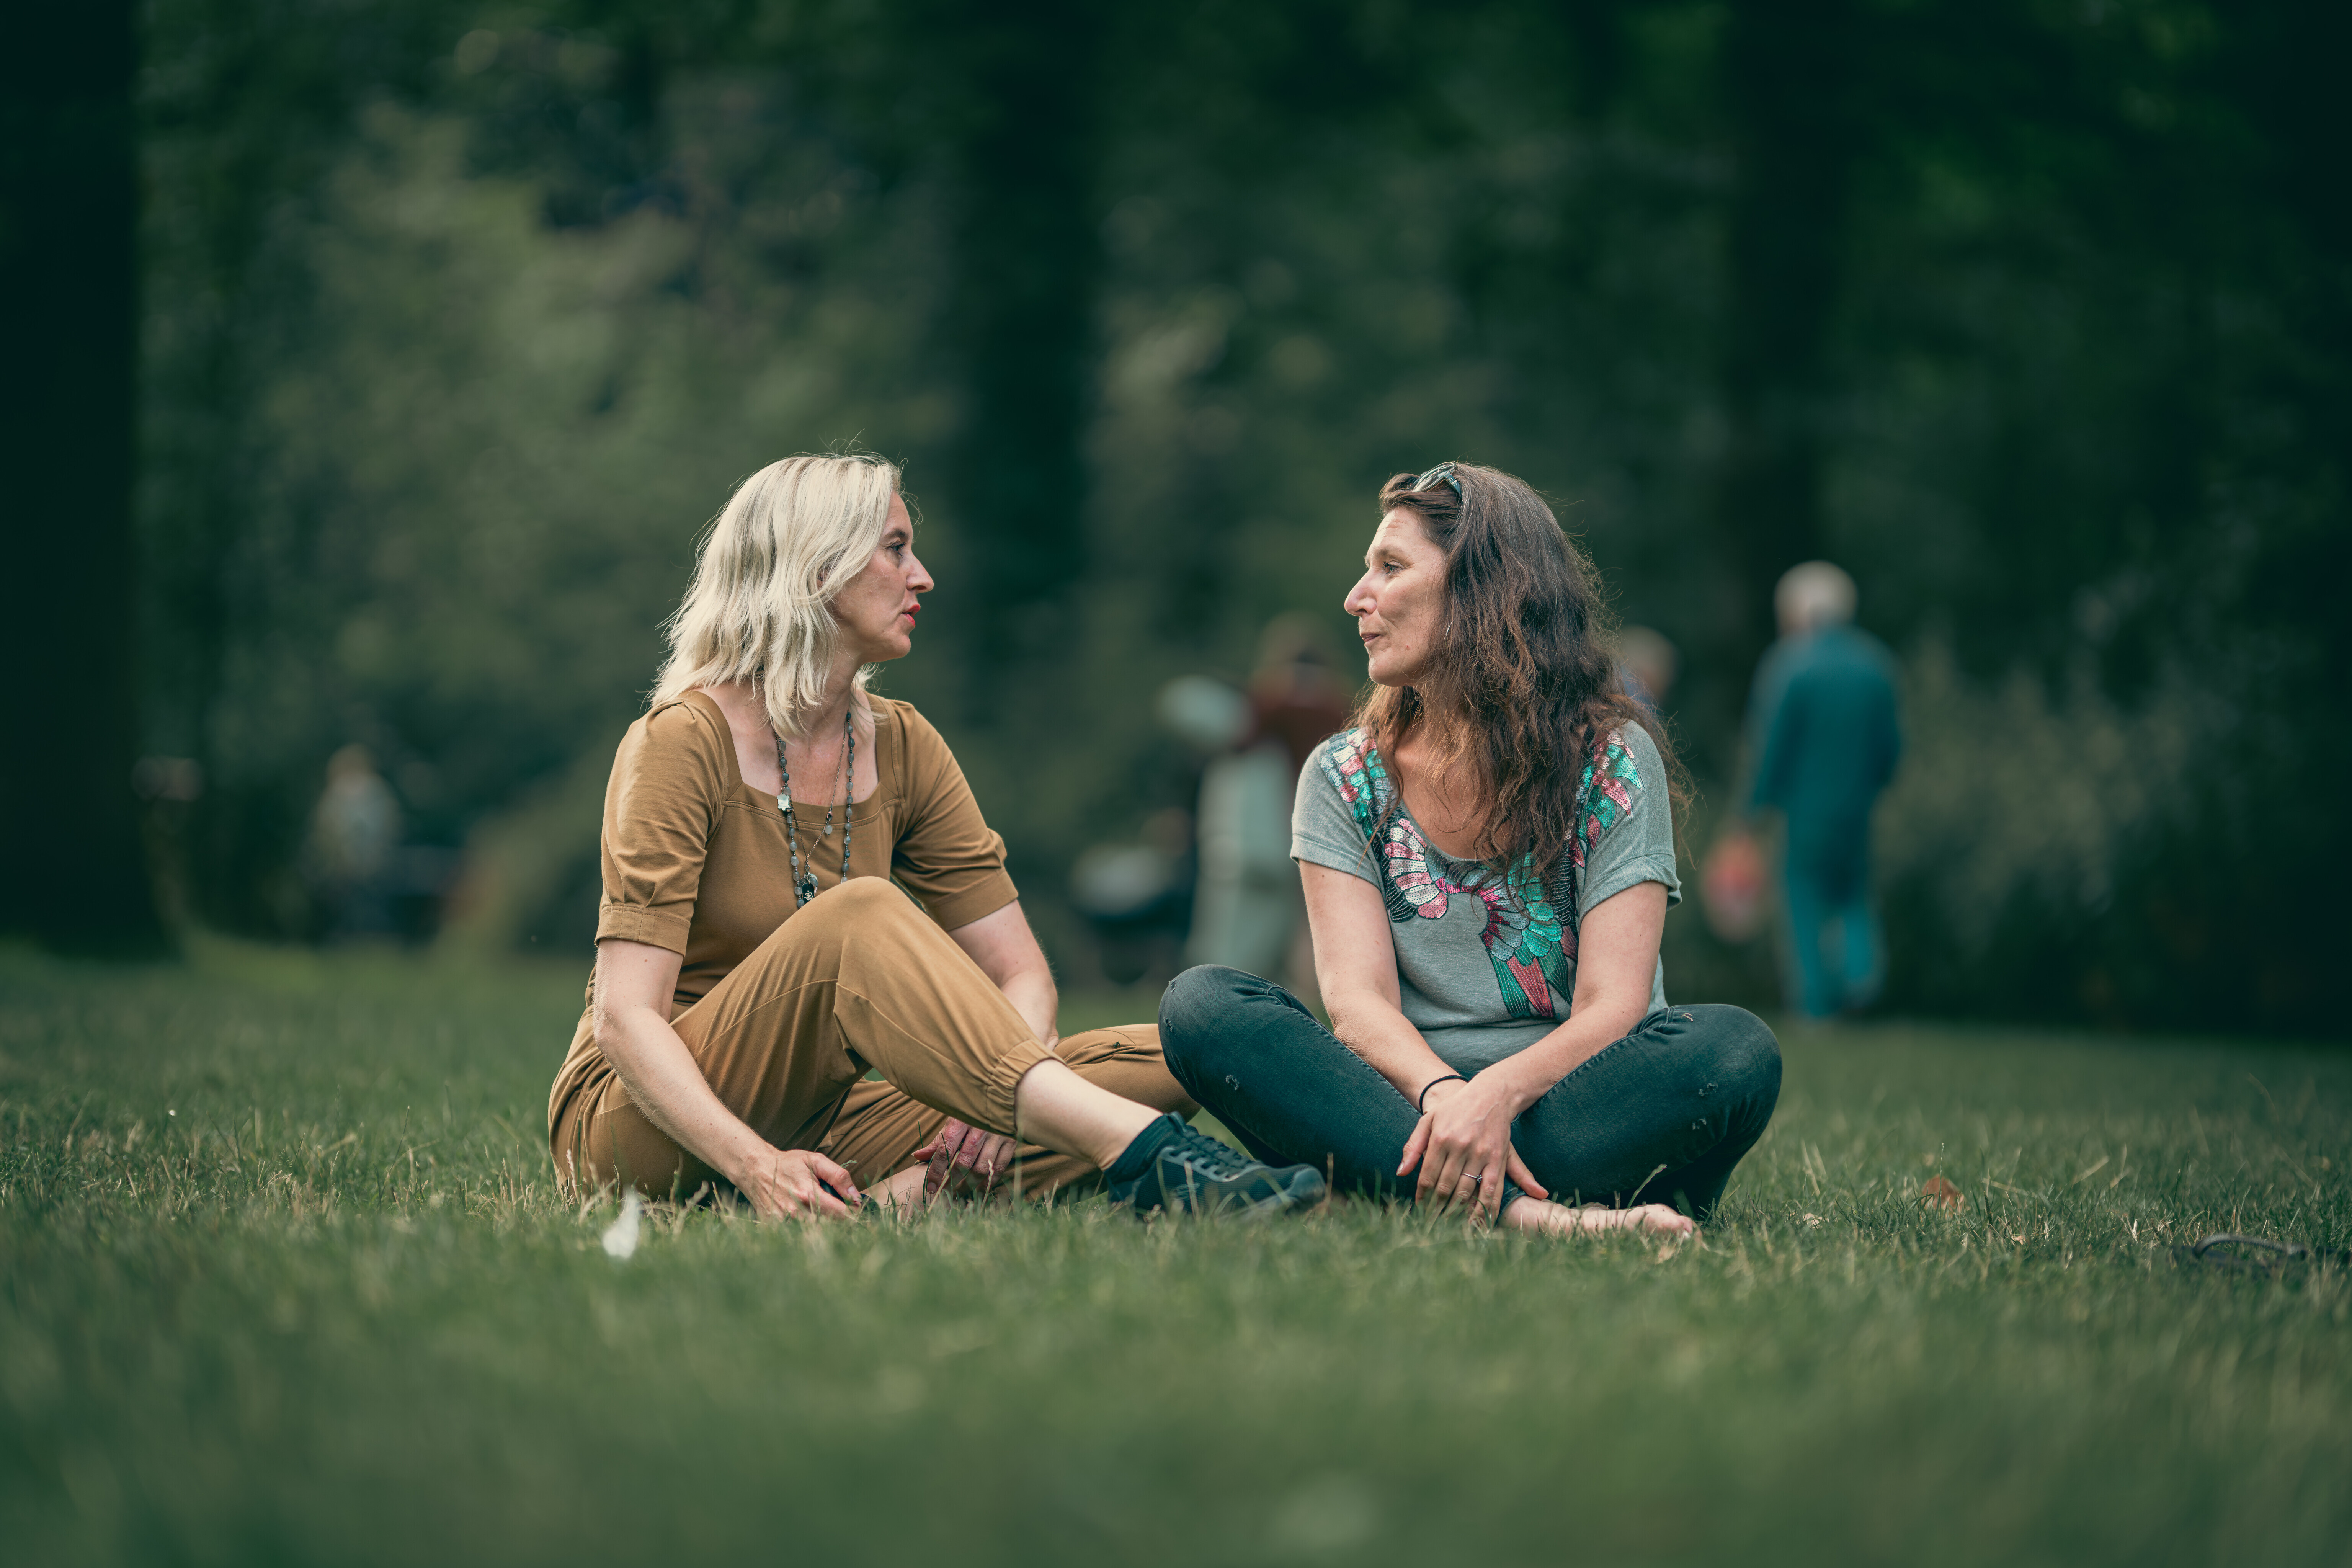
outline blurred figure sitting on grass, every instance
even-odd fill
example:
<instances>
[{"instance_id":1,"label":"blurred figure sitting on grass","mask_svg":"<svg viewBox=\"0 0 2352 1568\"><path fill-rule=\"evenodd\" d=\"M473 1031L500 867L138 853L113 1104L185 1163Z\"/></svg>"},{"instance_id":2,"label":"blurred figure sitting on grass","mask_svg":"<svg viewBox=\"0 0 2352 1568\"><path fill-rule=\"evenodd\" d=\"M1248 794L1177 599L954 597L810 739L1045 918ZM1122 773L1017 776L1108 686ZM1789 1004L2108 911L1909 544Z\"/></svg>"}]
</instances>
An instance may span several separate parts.
<instances>
[{"instance_id":1,"label":"blurred figure sitting on grass","mask_svg":"<svg viewBox=\"0 0 2352 1568\"><path fill-rule=\"evenodd\" d=\"M1287 1211L1319 1201L1325 1184L1313 1168L1270 1169L1189 1128L1192 1103L1167 1072L1150 1025L1058 1037L1056 989L1004 868L1004 855L943 739L910 705L867 693L867 668L908 654L929 575L914 553L914 526L890 463L856 454L790 458L761 468L735 491L704 541L649 710L622 739L605 800L596 963L586 1008L550 1096L551 1152L564 1186L626 1184L663 1197L732 1188L763 1216L846 1217L870 1190L904 1205L971 1179L1042 1198L1102 1174L1115 1200L1149 1209Z\"/></svg>"},{"instance_id":2,"label":"blurred figure sitting on grass","mask_svg":"<svg viewBox=\"0 0 2352 1568\"><path fill-rule=\"evenodd\" d=\"M1748 712L1748 750L1755 775L1746 801L1749 811L1778 810L1785 821L1783 877L1789 945L1784 988L1791 1010L1816 1021L1864 1007L1876 999L1885 974L1885 947L1870 876L1871 818L1874 804L1892 776L1901 749L1893 659L1883 643L1852 625L1857 594L1852 577L1829 562L1811 562L1790 569L1776 586L1775 605L1780 637L1758 667Z\"/></svg>"},{"instance_id":3,"label":"blurred figure sitting on grass","mask_svg":"<svg viewBox=\"0 0 2352 1568\"><path fill-rule=\"evenodd\" d=\"M1593 571L1531 488L1499 470L1453 462L1387 482L1363 575L1348 595L1375 686L1350 729L1319 745L1297 781L1291 854L1299 861L1329 1030L1280 986L1233 968L1195 967L1171 984L1160 1010L1161 1042L1175 1077L1263 1160L1308 1162L1358 1193L1410 1190L1417 1202L1459 1206L1517 1229L1552 1233L1633 1227L1681 1236L1712 1213L1735 1166L1762 1133L1777 1103L1781 1062L1771 1032L1737 1006L1667 1004L1659 950L1664 916L1678 896L1667 742L1652 711L1624 690Z\"/></svg>"},{"instance_id":4,"label":"blurred figure sitting on grass","mask_svg":"<svg viewBox=\"0 0 2352 1568\"><path fill-rule=\"evenodd\" d=\"M392 872L404 827L400 804L368 746L352 742L336 751L328 763L328 782L313 809L305 852L305 868L322 916L326 940L337 942L388 939L394 934Z\"/></svg>"}]
</instances>

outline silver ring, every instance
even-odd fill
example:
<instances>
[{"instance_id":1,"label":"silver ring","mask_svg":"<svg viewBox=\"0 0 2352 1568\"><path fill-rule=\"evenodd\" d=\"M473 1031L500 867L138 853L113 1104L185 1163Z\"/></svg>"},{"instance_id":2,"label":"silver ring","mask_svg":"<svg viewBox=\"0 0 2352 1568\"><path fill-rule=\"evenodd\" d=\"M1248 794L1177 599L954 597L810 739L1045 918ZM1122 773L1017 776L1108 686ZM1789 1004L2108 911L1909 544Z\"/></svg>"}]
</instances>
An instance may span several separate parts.
<instances>
[{"instance_id":1,"label":"silver ring","mask_svg":"<svg viewBox=\"0 0 2352 1568\"><path fill-rule=\"evenodd\" d=\"M1465 1178L1473 1184L1480 1184L1483 1181L1483 1172L1465 1172Z\"/></svg>"}]
</instances>

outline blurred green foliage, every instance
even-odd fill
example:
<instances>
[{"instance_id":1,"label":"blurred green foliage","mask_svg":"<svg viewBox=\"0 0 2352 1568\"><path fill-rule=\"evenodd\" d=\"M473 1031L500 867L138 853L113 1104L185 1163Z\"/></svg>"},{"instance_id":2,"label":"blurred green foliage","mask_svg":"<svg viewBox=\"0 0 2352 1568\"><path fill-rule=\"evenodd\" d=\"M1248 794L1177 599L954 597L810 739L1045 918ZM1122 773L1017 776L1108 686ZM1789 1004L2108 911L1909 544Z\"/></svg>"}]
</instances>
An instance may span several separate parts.
<instances>
[{"instance_id":1,"label":"blurred green foliage","mask_svg":"<svg viewBox=\"0 0 2352 1568\"><path fill-rule=\"evenodd\" d=\"M1737 764L1736 719L1779 569L1827 554L1861 580L1864 619L1907 659L1913 752L1883 823L1899 1008L2343 1031L2313 1005L2343 936L2346 638L2345 453L2352 451L2352 236L2334 165L2348 110L2324 74L2352 37L2345 12L2306 0L1702 4L1669 0L1097 8L1052 3L155 0L144 11L146 750L202 760L211 786L155 826L181 909L238 931L302 930L299 842L329 753L355 739L383 756L420 836L470 850L451 940L584 952L593 908L595 802L706 521L737 479L778 455L856 438L906 461L940 587L919 653L881 678L942 724L999 827L1049 947L1083 969L1084 942L1059 894L1071 858L1189 795L1191 766L1149 712L1160 682L1195 668L1239 676L1269 615L1338 613L1383 477L1458 454L1527 475L1590 544L1628 618L1661 627L1686 655L1674 717L1704 785L1685 848L1700 849ZM1717 948L1686 914L1669 933L1677 994L1754 994L1765 960Z\"/></svg>"}]
</instances>

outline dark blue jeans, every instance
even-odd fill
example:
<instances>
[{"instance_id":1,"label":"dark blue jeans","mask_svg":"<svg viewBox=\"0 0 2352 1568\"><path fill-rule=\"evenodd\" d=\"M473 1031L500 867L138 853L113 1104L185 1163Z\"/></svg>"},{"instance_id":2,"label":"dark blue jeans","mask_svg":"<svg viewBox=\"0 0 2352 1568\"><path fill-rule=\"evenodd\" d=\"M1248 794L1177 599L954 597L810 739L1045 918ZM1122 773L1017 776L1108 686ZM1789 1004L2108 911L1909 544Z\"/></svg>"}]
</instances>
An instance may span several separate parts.
<instances>
[{"instance_id":1,"label":"dark blue jeans","mask_svg":"<svg viewBox=\"0 0 2352 1568\"><path fill-rule=\"evenodd\" d=\"M1782 1067L1776 1040L1760 1020L1738 1006L1699 1005L1669 1007L1580 1065L1521 1115L1513 1127L1513 1144L1533 1173L1560 1203L1669 1203L1703 1221L1711 1215L1735 1166L1761 1136L1777 1103ZM1418 1115L1408 1100L1278 985L1236 970L1203 965L1181 974L1165 993L1159 1018L1166 1064L1180 1083L1262 1160L1325 1168L1339 1190L1411 1194L1413 1180L1395 1173Z\"/></svg>"}]
</instances>

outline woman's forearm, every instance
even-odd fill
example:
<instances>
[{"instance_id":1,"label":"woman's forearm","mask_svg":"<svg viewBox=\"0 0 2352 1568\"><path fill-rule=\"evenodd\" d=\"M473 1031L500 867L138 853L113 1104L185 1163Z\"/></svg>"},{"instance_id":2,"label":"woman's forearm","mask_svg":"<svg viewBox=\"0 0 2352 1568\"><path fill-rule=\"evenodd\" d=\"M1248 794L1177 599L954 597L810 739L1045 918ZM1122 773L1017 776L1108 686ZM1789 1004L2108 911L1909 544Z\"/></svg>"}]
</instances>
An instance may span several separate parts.
<instances>
[{"instance_id":1,"label":"woman's forearm","mask_svg":"<svg viewBox=\"0 0 2352 1568\"><path fill-rule=\"evenodd\" d=\"M1381 1075L1404 1097L1418 1103L1421 1093L1432 1080L1453 1074L1454 1070L1432 1050L1420 1033L1399 1009L1379 997L1349 997L1328 1001L1335 1036Z\"/></svg>"},{"instance_id":2,"label":"woman's forearm","mask_svg":"<svg viewBox=\"0 0 2352 1568\"><path fill-rule=\"evenodd\" d=\"M1050 966L1027 923L1018 900L976 921L948 931L948 934L1015 1007L1041 1043L1051 1045L1056 1040L1057 994Z\"/></svg>"},{"instance_id":3,"label":"woman's forearm","mask_svg":"<svg viewBox=\"0 0 2352 1568\"><path fill-rule=\"evenodd\" d=\"M1035 970L1013 973L1001 982L999 987L1043 1044L1053 1045L1057 1037L1058 992L1049 971L1041 964Z\"/></svg>"},{"instance_id":4,"label":"woman's forearm","mask_svg":"<svg viewBox=\"0 0 2352 1568\"><path fill-rule=\"evenodd\" d=\"M753 1159L771 1146L723 1104L712 1089L693 1057L668 1022L646 1007L633 1007L599 1018L597 1042L647 1119L692 1154L737 1184Z\"/></svg>"}]
</instances>

